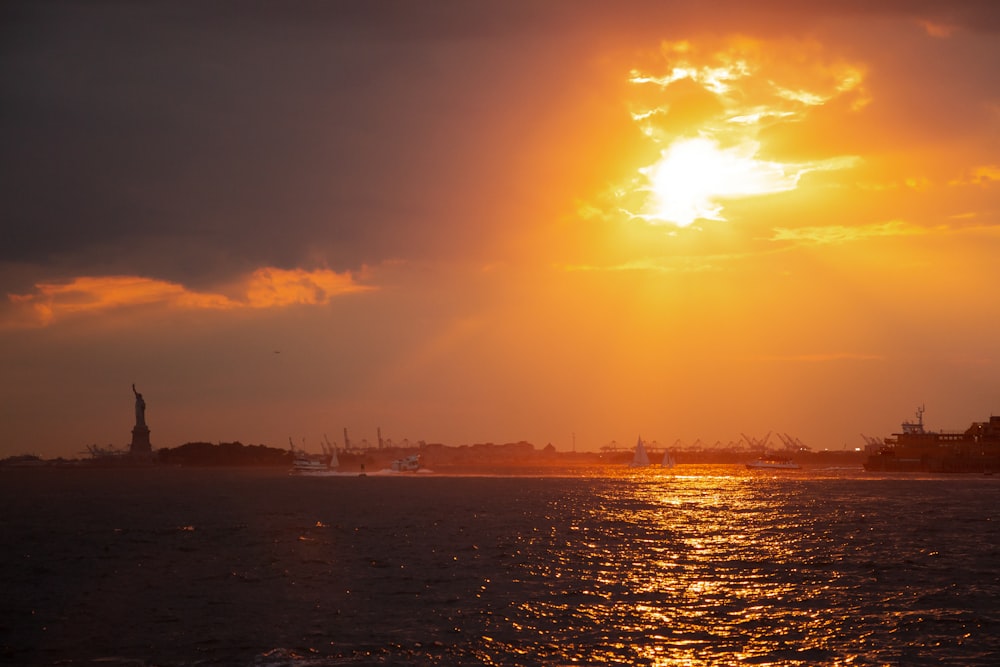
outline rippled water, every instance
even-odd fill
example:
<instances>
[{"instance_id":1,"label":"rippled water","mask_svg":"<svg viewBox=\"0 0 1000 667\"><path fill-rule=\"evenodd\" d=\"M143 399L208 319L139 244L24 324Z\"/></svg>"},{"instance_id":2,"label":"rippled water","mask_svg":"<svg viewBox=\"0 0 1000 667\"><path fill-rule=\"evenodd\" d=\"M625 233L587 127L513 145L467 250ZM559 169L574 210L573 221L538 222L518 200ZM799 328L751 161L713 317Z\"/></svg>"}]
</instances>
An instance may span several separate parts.
<instances>
[{"instance_id":1,"label":"rippled water","mask_svg":"<svg viewBox=\"0 0 1000 667\"><path fill-rule=\"evenodd\" d=\"M0 575L0 661L7 664L250 665L257 666L387 664L496 665L634 664L639 665L1000 665L1000 477L874 477L859 471L806 471L766 475L729 467L680 466L673 472L598 471L581 477L290 477L279 473L200 470L85 471L81 470L4 471L0 476L0 528L4 537Z\"/></svg>"}]
</instances>

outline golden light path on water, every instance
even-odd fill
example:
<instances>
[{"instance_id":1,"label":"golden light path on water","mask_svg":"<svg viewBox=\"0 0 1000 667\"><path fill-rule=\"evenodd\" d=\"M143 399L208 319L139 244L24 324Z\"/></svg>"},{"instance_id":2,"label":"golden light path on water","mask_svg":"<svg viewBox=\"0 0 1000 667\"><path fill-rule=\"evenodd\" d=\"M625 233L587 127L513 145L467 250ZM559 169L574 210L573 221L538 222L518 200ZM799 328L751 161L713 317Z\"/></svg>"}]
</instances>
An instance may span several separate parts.
<instances>
[{"instance_id":1,"label":"golden light path on water","mask_svg":"<svg viewBox=\"0 0 1000 667\"><path fill-rule=\"evenodd\" d=\"M543 581L566 580L582 582L578 590L523 602L517 610L516 627L554 639L554 645L566 645L557 636L568 633L597 633L590 641L575 640L579 653L561 657L591 663L616 663L633 652L647 664L712 664L700 655L705 648L729 653L736 659L748 648L754 653L780 649L790 638L761 636L769 622L760 601L797 595L795 583L772 576L776 564L786 562L790 555L788 526L776 525L764 501L753 490L755 479L694 476L637 478L637 486L610 486L592 496L582 513L555 506L554 524L563 516L577 515L566 535L556 542L551 562L530 564L525 575ZM792 611L800 635L814 624L809 611Z\"/></svg>"},{"instance_id":2,"label":"golden light path on water","mask_svg":"<svg viewBox=\"0 0 1000 667\"><path fill-rule=\"evenodd\" d=\"M502 617L516 632L499 630L479 656L489 664L510 664L511 655L545 663L680 665L755 664L886 664L870 658L881 651L911 653L909 664L918 664L923 646L906 644L909 631L897 623L909 613L924 632L941 622L946 644L955 641L954 631L975 623L975 613L964 619L953 610L906 611L922 597L940 592L932 576L921 589L922 571L902 588L887 570L894 567L906 577L914 561L938 555L932 545L923 546L901 567L897 567L899 534L865 515L864 504L841 505L833 494L827 498L806 480L746 474L671 475L628 472L628 483L601 484L581 496L569 496L550 506L549 526L519 539L514 558L525 557L516 583L534 592ZM900 646L881 645L888 636Z\"/></svg>"}]
</instances>

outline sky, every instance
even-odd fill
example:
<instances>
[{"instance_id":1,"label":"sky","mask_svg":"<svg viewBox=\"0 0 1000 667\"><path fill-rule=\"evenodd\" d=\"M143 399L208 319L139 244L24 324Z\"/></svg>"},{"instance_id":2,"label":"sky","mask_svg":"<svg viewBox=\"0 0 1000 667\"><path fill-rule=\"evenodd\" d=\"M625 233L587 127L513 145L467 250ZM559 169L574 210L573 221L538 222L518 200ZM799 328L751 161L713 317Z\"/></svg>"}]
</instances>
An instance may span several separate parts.
<instances>
[{"instance_id":1,"label":"sky","mask_svg":"<svg viewBox=\"0 0 1000 667\"><path fill-rule=\"evenodd\" d=\"M143 394L154 449L198 441L319 447L322 438L402 442L461 444L523 441L581 451L645 440L676 447L788 434L815 450L864 447L863 435L889 436L923 404L930 429L960 429L1000 412L1000 10L994 1L543 2L140 2L6 2L0 13L0 455L77 456L90 445L126 447L134 424L132 384Z\"/></svg>"}]
</instances>

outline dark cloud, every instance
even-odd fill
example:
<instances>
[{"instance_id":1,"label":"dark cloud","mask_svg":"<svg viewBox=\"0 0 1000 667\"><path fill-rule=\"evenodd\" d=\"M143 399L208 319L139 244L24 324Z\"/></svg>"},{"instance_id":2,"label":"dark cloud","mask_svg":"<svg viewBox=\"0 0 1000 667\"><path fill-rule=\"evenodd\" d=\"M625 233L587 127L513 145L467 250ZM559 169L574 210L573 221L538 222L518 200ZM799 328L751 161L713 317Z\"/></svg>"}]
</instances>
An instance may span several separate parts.
<instances>
[{"instance_id":1,"label":"dark cloud","mask_svg":"<svg viewBox=\"0 0 1000 667\"><path fill-rule=\"evenodd\" d=\"M309 248L323 247L332 263L357 264L415 248L413 242L433 237L424 223L440 223L444 213L431 197L450 191L452 202L463 200L462 170L469 172L467 140L505 132L491 87L517 84L517 77L489 70L505 57L495 46L482 55L483 41L510 30L515 18L501 8L485 15L448 11L458 6L436 2L417 12L411 3L337 3L248 4L198 5L108 3L93 5L41 5L12 17L19 44L6 50L0 99L5 223L0 260L41 261L112 245L125 257L150 245L144 239L192 242L195 255L288 265L300 261ZM134 271L152 259L136 254Z\"/></svg>"},{"instance_id":2,"label":"dark cloud","mask_svg":"<svg viewBox=\"0 0 1000 667\"><path fill-rule=\"evenodd\" d=\"M265 264L289 266L320 257L337 269L390 257L488 245L491 229L502 224L496 202L512 199L520 145L540 115L555 113L559 82L589 37L622 34L653 38L699 23L717 28L786 30L797 21L847 13L904 13L988 29L997 26L995 2L938 3L934 2L718 3L713 20L704 19L705 3L635 2L622 7L599 2L452 2L133 3L8 3L4 9L0 59L0 172L4 221L0 236L0 262L71 262L100 256L123 271L142 272L154 267L165 277L207 282L220 273Z\"/></svg>"}]
</instances>

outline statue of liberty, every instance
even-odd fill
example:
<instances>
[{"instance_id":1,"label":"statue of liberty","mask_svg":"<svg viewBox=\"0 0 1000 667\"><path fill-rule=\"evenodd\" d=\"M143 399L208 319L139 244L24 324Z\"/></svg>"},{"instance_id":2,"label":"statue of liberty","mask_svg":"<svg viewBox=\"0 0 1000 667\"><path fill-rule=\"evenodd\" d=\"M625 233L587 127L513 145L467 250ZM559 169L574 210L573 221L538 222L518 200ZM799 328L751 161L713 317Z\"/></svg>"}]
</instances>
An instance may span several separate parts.
<instances>
[{"instance_id":1,"label":"statue of liberty","mask_svg":"<svg viewBox=\"0 0 1000 667\"><path fill-rule=\"evenodd\" d=\"M132 390L135 396L135 407L136 427L144 427L146 426L144 414L146 405L141 393L137 393L134 383L132 385Z\"/></svg>"}]
</instances>

